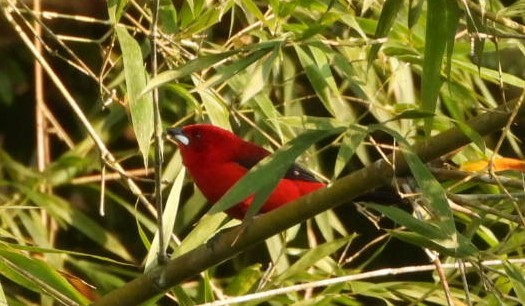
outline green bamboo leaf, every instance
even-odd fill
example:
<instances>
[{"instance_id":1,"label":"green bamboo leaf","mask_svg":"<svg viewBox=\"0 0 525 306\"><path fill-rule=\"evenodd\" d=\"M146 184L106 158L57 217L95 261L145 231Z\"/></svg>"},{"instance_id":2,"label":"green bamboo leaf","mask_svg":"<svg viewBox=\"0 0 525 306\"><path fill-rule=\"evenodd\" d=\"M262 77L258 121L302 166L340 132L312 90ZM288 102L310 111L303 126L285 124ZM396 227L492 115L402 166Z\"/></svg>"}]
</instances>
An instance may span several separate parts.
<instances>
[{"instance_id":1,"label":"green bamboo leaf","mask_svg":"<svg viewBox=\"0 0 525 306\"><path fill-rule=\"evenodd\" d=\"M263 264L257 263L256 264L249 266L238 272L230 282L226 288L225 293L230 296L238 296L250 293L260 280L262 276L261 268Z\"/></svg>"},{"instance_id":2,"label":"green bamboo leaf","mask_svg":"<svg viewBox=\"0 0 525 306\"><path fill-rule=\"evenodd\" d=\"M455 35L457 24L456 12L457 8L451 5L451 0L436 0L427 2L427 19L424 54L421 95L422 105L422 110L428 112L434 112L436 107L440 88L442 84L441 69L447 43L453 43L450 37ZM428 135L432 127L433 117L425 118L425 131ZM451 50L452 46L449 46L449 50Z\"/></svg>"},{"instance_id":3,"label":"green bamboo leaf","mask_svg":"<svg viewBox=\"0 0 525 306\"><path fill-rule=\"evenodd\" d=\"M445 235L453 235L456 231L452 212L448 203L445 191L439 182L434 177L425 165L414 152L406 147L403 150L403 154L410 168L411 173L414 177L424 197L426 198L428 206L431 210L432 215L432 219L440 228Z\"/></svg>"},{"instance_id":4,"label":"green bamboo leaf","mask_svg":"<svg viewBox=\"0 0 525 306\"><path fill-rule=\"evenodd\" d=\"M82 157L70 152L68 152L52 163L45 169L44 175L46 179L46 183L48 183L54 186L58 186L69 182L80 173L84 172L94 166L93 160L89 158Z\"/></svg>"},{"instance_id":5,"label":"green bamboo leaf","mask_svg":"<svg viewBox=\"0 0 525 306\"><path fill-rule=\"evenodd\" d=\"M19 285L24 288L25 288L34 292L40 291L38 285L26 278L17 271L11 266L7 260L0 256L0 270L2 274L3 278L8 279L9 281ZM0 248L4 249L2 245L0 245ZM8 305L10 304L5 304Z\"/></svg>"},{"instance_id":6,"label":"green bamboo leaf","mask_svg":"<svg viewBox=\"0 0 525 306\"><path fill-rule=\"evenodd\" d=\"M177 301L177 305L184 306L192 306L197 304L197 302L192 299L189 293L186 289L181 286L175 286L175 287L170 290L172 291L175 296Z\"/></svg>"},{"instance_id":7,"label":"green bamboo leaf","mask_svg":"<svg viewBox=\"0 0 525 306\"><path fill-rule=\"evenodd\" d=\"M281 142L285 142L285 140L291 137L291 133L289 129L278 124L278 119L282 117L282 113L278 110L276 106L267 94L261 93L255 96L254 96L252 100L254 109L259 110L265 117L264 122L268 124L272 129L277 136L281 139ZM284 136L288 135L289 137Z\"/></svg>"},{"instance_id":8,"label":"green bamboo leaf","mask_svg":"<svg viewBox=\"0 0 525 306\"><path fill-rule=\"evenodd\" d=\"M386 0L382 6L381 14L379 18L375 33L375 38L379 38L386 37L388 33L392 27L397 16L399 11L403 8L404 0ZM375 59L380 48L382 44L373 44L368 55L368 66L370 66Z\"/></svg>"},{"instance_id":9,"label":"green bamboo leaf","mask_svg":"<svg viewBox=\"0 0 525 306\"><path fill-rule=\"evenodd\" d=\"M324 259L352 241L357 235L351 235L349 236L329 241L314 248L309 250L287 270L281 274L275 279L275 283L281 283L299 273L303 273L311 267L320 261Z\"/></svg>"},{"instance_id":10,"label":"green bamboo leaf","mask_svg":"<svg viewBox=\"0 0 525 306\"><path fill-rule=\"evenodd\" d=\"M485 153L487 148L486 147L485 141L483 137L469 126L469 125L464 122L460 121L456 121L455 124L462 130L464 134L468 136L473 143L481 150L481 152Z\"/></svg>"},{"instance_id":11,"label":"green bamboo leaf","mask_svg":"<svg viewBox=\"0 0 525 306\"><path fill-rule=\"evenodd\" d=\"M158 13L159 25L164 33L169 34L173 34L179 31L177 22L178 20L177 16L177 12L171 0L160 0Z\"/></svg>"},{"instance_id":12,"label":"green bamboo leaf","mask_svg":"<svg viewBox=\"0 0 525 306\"><path fill-rule=\"evenodd\" d=\"M208 79L204 82L198 85L194 90L198 92L208 88L212 87L225 81L231 78L247 68L247 67L260 60L271 50L268 48L263 48L256 51L243 58L237 60L230 65L222 66L217 68L217 73Z\"/></svg>"},{"instance_id":13,"label":"green bamboo leaf","mask_svg":"<svg viewBox=\"0 0 525 306\"><path fill-rule=\"evenodd\" d=\"M377 128L386 132L393 136L400 144L403 154L413 176L421 190L422 196L426 198L425 204L430 214L430 219L424 222L418 220L406 213L400 210L391 207L387 208L373 208L393 218L397 222L404 225L415 232L428 238L434 243L441 244L446 248L454 252L471 252L473 248L468 240L458 233L455 226L453 215L447 200L446 194L442 186L434 177L425 165L411 149L406 139L396 132L381 126L376 126Z\"/></svg>"},{"instance_id":14,"label":"green bamboo leaf","mask_svg":"<svg viewBox=\"0 0 525 306\"><path fill-rule=\"evenodd\" d=\"M208 69L213 66L217 63L226 59L239 52L239 50L233 50L231 51L227 51L222 53L209 55L205 56L201 56L184 64L173 70L170 70L159 73L156 77L150 80L145 88L143 89L142 94L144 94L167 83L178 80L184 77L191 75L192 73Z\"/></svg>"},{"instance_id":15,"label":"green bamboo leaf","mask_svg":"<svg viewBox=\"0 0 525 306\"><path fill-rule=\"evenodd\" d=\"M276 46L270 53L264 55L257 63L254 71L249 72L250 77L248 79L248 83L246 84L242 93L241 104L251 99L265 88L268 84L268 80L269 76L272 71L272 68L275 62L278 58L280 46Z\"/></svg>"},{"instance_id":16,"label":"green bamboo leaf","mask_svg":"<svg viewBox=\"0 0 525 306\"><path fill-rule=\"evenodd\" d=\"M288 230L282 235L275 235L266 239L265 241L265 245L271 260L273 262L274 268L275 273L282 273L287 270L290 266L290 262L288 256L286 255L287 243L281 236L287 236Z\"/></svg>"},{"instance_id":17,"label":"green bamboo leaf","mask_svg":"<svg viewBox=\"0 0 525 306\"><path fill-rule=\"evenodd\" d=\"M146 86L146 72L144 66L142 53L139 44L135 40L127 31L124 27L116 26L116 31L119 42L121 48L126 82L127 93L129 100L129 105L133 127L136 136L140 151L143 157L145 168L148 164L148 157L151 138L153 134L153 104L151 94L142 94Z\"/></svg>"},{"instance_id":18,"label":"green bamboo leaf","mask_svg":"<svg viewBox=\"0 0 525 306\"><path fill-rule=\"evenodd\" d=\"M256 4L251 0L241 0L241 2L244 6L244 8L256 18L260 21L263 22L267 19Z\"/></svg>"},{"instance_id":19,"label":"green bamboo leaf","mask_svg":"<svg viewBox=\"0 0 525 306\"><path fill-rule=\"evenodd\" d=\"M87 258L94 259L103 263L108 264L126 266L134 266L131 264L123 263L122 261L118 261L107 257L91 254L66 250L62 249L43 247L34 246L17 244L18 243L13 243L1 242L5 245L10 249L15 250L21 250L25 252L41 253L48 254L71 255L80 258Z\"/></svg>"},{"instance_id":20,"label":"green bamboo leaf","mask_svg":"<svg viewBox=\"0 0 525 306\"><path fill-rule=\"evenodd\" d=\"M45 224L41 220L41 215L39 210L32 209L32 210L23 211L18 214L17 215L23 225L23 227L28 233L32 240L36 245L43 246L47 248L51 248L51 244L48 236L49 232ZM57 257L49 256L48 255L47 259L58 259Z\"/></svg>"},{"instance_id":21,"label":"green bamboo leaf","mask_svg":"<svg viewBox=\"0 0 525 306\"><path fill-rule=\"evenodd\" d=\"M348 124L339 121L333 118L327 117L320 117L308 116L302 115L304 116L281 116L278 118L274 119L275 121L292 127L296 127L301 128L307 130L330 130L335 128L339 128L348 126Z\"/></svg>"},{"instance_id":22,"label":"green bamboo leaf","mask_svg":"<svg viewBox=\"0 0 525 306\"><path fill-rule=\"evenodd\" d=\"M0 305L9 305L6 298L1 282L0 283Z\"/></svg>"},{"instance_id":23,"label":"green bamboo leaf","mask_svg":"<svg viewBox=\"0 0 525 306\"><path fill-rule=\"evenodd\" d=\"M49 294L58 300L68 304L72 301L81 304L86 305L90 302L81 294L65 279L52 267L40 260L27 257L17 252L0 247L0 261L11 270L27 280L35 286L28 289L34 289L35 287ZM52 288L54 291L47 290Z\"/></svg>"},{"instance_id":24,"label":"green bamboo leaf","mask_svg":"<svg viewBox=\"0 0 525 306\"><path fill-rule=\"evenodd\" d=\"M113 24L117 24L119 22L122 15L124 11L124 8L127 6L128 0L108 0L108 14L110 19Z\"/></svg>"},{"instance_id":25,"label":"green bamboo leaf","mask_svg":"<svg viewBox=\"0 0 525 306\"><path fill-rule=\"evenodd\" d=\"M473 74L478 74L483 79L499 85L500 81L504 84L511 85L520 88L525 87L525 80L521 78L506 72L500 74L497 70L490 69L482 67L480 68L474 64L468 61L460 60L453 59L453 64L457 69L461 69L465 72Z\"/></svg>"},{"instance_id":26,"label":"green bamboo leaf","mask_svg":"<svg viewBox=\"0 0 525 306\"><path fill-rule=\"evenodd\" d=\"M434 224L416 218L410 214L399 208L391 206L387 206L370 203L363 203L363 204L377 211L399 224L406 227L410 230L422 236L426 237L430 240L440 241L444 241L448 239L448 235L442 231L439 227Z\"/></svg>"},{"instance_id":27,"label":"green bamboo leaf","mask_svg":"<svg viewBox=\"0 0 525 306\"><path fill-rule=\"evenodd\" d=\"M184 30L187 35L196 34L200 33L207 30L211 27L219 22L221 17L221 12L226 11L233 5L233 1L226 1L224 7L219 8L203 10L201 9L197 12L196 12L195 16ZM179 16L183 16L185 12L181 12Z\"/></svg>"},{"instance_id":28,"label":"green bamboo leaf","mask_svg":"<svg viewBox=\"0 0 525 306\"><path fill-rule=\"evenodd\" d=\"M223 226L227 221L227 216L224 214L215 214L211 215L207 215L203 216L197 225L185 238L182 242L180 246L175 249L172 255L172 258L175 258L195 248L209 240L217 230ZM236 220L231 222L237 222Z\"/></svg>"},{"instance_id":29,"label":"green bamboo leaf","mask_svg":"<svg viewBox=\"0 0 525 306\"><path fill-rule=\"evenodd\" d=\"M423 4L427 1L421 0L410 0L409 3L410 3L408 19L408 27L411 28L419 21L419 18L423 10Z\"/></svg>"},{"instance_id":30,"label":"green bamboo leaf","mask_svg":"<svg viewBox=\"0 0 525 306\"><path fill-rule=\"evenodd\" d=\"M504 268L506 273L511 282L514 291L519 301L525 302L525 278L523 274L523 270L521 268L517 267L511 263L505 261Z\"/></svg>"},{"instance_id":31,"label":"green bamboo leaf","mask_svg":"<svg viewBox=\"0 0 525 306\"><path fill-rule=\"evenodd\" d=\"M408 119L418 119L432 117L436 115L432 112L429 112L423 111L416 109L409 109L404 111L392 118L385 122L395 121L397 120Z\"/></svg>"},{"instance_id":32,"label":"green bamboo leaf","mask_svg":"<svg viewBox=\"0 0 525 306\"><path fill-rule=\"evenodd\" d=\"M159 235L158 231L156 232L152 243L147 255L145 265L145 271L147 271L158 264L156 260L159 254L166 251L174 226L177 215L180 200L180 196L185 176L185 168L182 166L173 184L167 199L162 218L163 218L163 235L165 240L164 243L165 249L160 251L159 239Z\"/></svg>"},{"instance_id":33,"label":"green bamboo leaf","mask_svg":"<svg viewBox=\"0 0 525 306\"><path fill-rule=\"evenodd\" d=\"M430 239L427 237L416 232L389 231L395 237L406 242L425 248L433 250L445 256L449 256L455 258L466 258L474 256L480 252L471 241L464 236L458 233L454 239L436 240Z\"/></svg>"},{"instance_id":34,"label":"green bamboo leaf","mask_svg":"<svg viewBox=\"0 0 525 306\"><path fill-rule=\"evenodd\" d=\"M466 257L474 255L477 251L476 247L464 236L456 232L449 234L445 233L442 228L430 222L420 220L408 213L398 208L370 203L363 204L383 214L395 222L406 227L411 232L391 231L393 235L407 242L423 247L438 251L443 254L455 257Z\"/></svg>"},{"instance_id":35,"label":"green bamboo leaf","mask_svg":"<svg viewBox=\"0 0 525 306\"><path fill-rule=\"evenodd\" d=\"M349 129L344 135L337 155L335 164L333 177L334 179L339 176L350 159L355 153L358 147L364 140L368 134L368 131L365 129Z\"/></svg>"},{"instance_id":36,"label":"green bamboo leaf","mask_svg":"<svg viewBox=\"0 0 525 306\"><path fill-rule=\"evenodd\" d=\"M131 270L120 267L115 267L103 262L102 263L84 260L71 260L69 263L74 270L78 271L97 284L97 292L108 292L122 286L126 283L120 275L126 275L130 277L136 277L140 274L136 272L136 269Z\"/></svg>"},{"instance_id":37,"label":"green bamboo leaf","mask_svg":"<svg viewBox=\"0 0 525 306\"><path fill-rule=\"evenodd\" d=\"M34 203L47 211L51 215L61 224L66 224L78 230L111 253L115 254L128 261L133 261L132 257L121 243L115 236L104 229L97 223L79 210L74 208L65 201L57 196L38 192L20 184L12 183L11 185L16 188L26 196Z\"/></svg>"},{"instance_id":38,"label":"green bamboo leaf","mask_svg":"<svg viewBox=\"0 0 525 306\"><path fill-rule=\"evenodd\" d=\"M321 234L324 240L329 241L335 240L337 236L336 234L339 234L339 236L349 236L349 234L345 227L339 218L333 210L329 210L322 213L316 215L314 218L315 223Z\"/></svg>"},{"instance_id":39,"label":"green bamboo leaf","mask_svg":"<svg viewBox=\"0 0 525 306\"><path fill-rule=\"evenodd\" d=\"M208 89L199 90L198 93L200 96L203 105L212 124L222 127L226 129L231 130L230 120L230 114L229 110L221 99L221 97L217 95L217 93L213 91L208 88ZM192 78L196 85L199 86L200 80L196 78Z\"/></svg>"},{"instance_id":40,"label":"green bamboo leaf","mask_svg":"<svg viewBox=\"0 0 525 306\"><path fill-rule=\"evenodd\" d=\"M285 175L286 171L290 168L300 154L316 142L329 136L341 133L345 129L335 129L331 130L319 130L309 131L292 140L269 157L264 159L244 176L210 209L209 213L216 213L225 210L234 206L254 193L254 200L249 209L246 218L254 216L260 209L281 178Z\"/></svg>"},{"instance_id":41,"label":"green bamboo leaf","mask_svg":"<svg viewBox=\"0 0 525 306\"><path fill-rule=\"evenodd\" d=\"M447 38L446 63L445 74L450 80L450 76L452 65L452 58L454 51L454 47L456 38L456 34L462 12L462 10L460 9L457 1L447 0L447 7L446 11L447 13L446 32Z\"/></svg>"},{"instance_id":42,"label":"green bamboo leaf","mask_svg":"<svg viewBox=\"0 0 525 306\"><path fill-rule=\"evenodd\" d=\"M183 29L187 28L195 18L195 5L193 0L189 0L183 2L178 15L179 17L180 23L180 27ZM201 9L199 5L199 14ZM197 0L197 2L201 2L203 1Z\"/></svg>"},{"instance_id":43,"label":"green bamboo leaf","mask_svg":"<svg viewBox=\"0 0 525 306\"><path fill-rule=\"evenodd\" d=\"M29 185L43 179L43 175L26 166L12 158L6 151L0 149L0 163L3 171L14 181L23 181Z\"/></svg>"},{"instance_id":44,"label":"green bamboo leaf","mask_svg":"<svg viewBox=\"0 0 525 306\"><path fill-rule=\"evenodd\" d=\"M421 95L422 103L422 109L427 112L434 112L437 102L438 95L441 84L441 65L445 47L446 41L444 33L444 26L445 12L442 8L446 0L437 0L428 2L428 14L427 29L425 50L423 66ZM433 119L428 117L425 121L425 130L428 136L432 127Z\"/></svg>"},{"instance_id":45,"label":"green bamboo leaf","mask_svg":"<svg viewBox=\"0 0 525 306\"><path fill-rule=\"evenodd\" d=\"M331 70L327 55L333 53L329 48L313 44L308 46L295 46L295 50L309 80L317 95L327 110L338 120L342 122L352 122L355 117L353 111L343 99L337 86Z\"/></svg>"}]
</instances>

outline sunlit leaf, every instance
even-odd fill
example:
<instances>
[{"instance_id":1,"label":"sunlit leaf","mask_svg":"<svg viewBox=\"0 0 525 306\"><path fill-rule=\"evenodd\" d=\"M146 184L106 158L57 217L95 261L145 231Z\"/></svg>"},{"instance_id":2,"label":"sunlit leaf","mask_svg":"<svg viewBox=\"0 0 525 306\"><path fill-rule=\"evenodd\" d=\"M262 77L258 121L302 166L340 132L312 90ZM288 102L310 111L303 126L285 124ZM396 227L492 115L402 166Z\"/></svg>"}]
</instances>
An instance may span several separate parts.
<instances>
[{"instance_id":1,"label":"sunlit leaf","mask_svg":"<svg viewBox=\"0 0 525 306\"><path fill-rule=\"evenodd\" d=\"M261 272L262 265L259 263L252 265L245 268L237 274L229 284L227 288L225 293L232 296L237 296L245 294L250 292L254 286L256 286L262 276L262 270Z\"/></svg>"},{"instance_id":2,"label":"sunlit leaf","mask_svg":"<svg viewBox=\"0 0 525 306\"><path fill-rule=\"evenodd\" d=\"M160 26L164 31L164 32L172 34L178 32L179 28L177 22L177 12L174 6L172 1L168 0L160 0L158 16L159 16L159 22Z\"/></svg>"},{"instance_id":3,"label":"sunlit leaf","mask_svg":"<svg viewBox=\"0 0 525 306\"><path fill-rule=\"evenodd\" d=\"M125 28L121 27L116 27L116 31L119 41L122 53L124 68L124 73L126 81L127 95L129 99L129 105L133 127L144 162L146 168L148 164L148 157L150 145L150 141L153 134L153 104L151 94L142 94L146 86L146 73L141 49L137 41L129 34Z\"/></svg>"},{"instance_id":4,"label":"sunlit leaf","mask_svg":"<svg viewBox=\"0 0 525 306\"><path fill-rule=\"evenodd\" d=\"M476 172L486 170L488 171L488 168L491 167L493 171L497 171L514 170L518 171L525 172L525 161L517 159L511 158L505 158L496 158L492 160L481 160L471 161L461 164L460 169L464 171Z\"/></svg>"},{"instance_id":5,"label":"sunlit leaf","mask_svg":"<svg viewBox=\"0 0 525 306\"><path fill-rule=\"evenodd\" d=\"M171 238L180 202L180 195L186 171L182 168L176 178L171 189L166 202L163 213L163 236L165 240L164 242L164 250L160 250L160 237L158 232L156 232L146 259L145 268L146 271L152 267L157 265L159 263L155 260L159 254L165 253L168 247L168 243Z\"/></svg>"},{"instance_id":6,"label":"sunlit leaf","mask_svg":"<svg viewBox=\"0 0 525 306\"><path fill-rule=\"evenodd\" d=\"M335 164L334 169L334 178L338 177L341 173L348 162L352 157L356 151L358 146L360 145L368 134L368 131L364 130L356 129L349 129L343 136L339 150L337 155Z\"/></svg>"},{"instance_id":7,"label":"sunlit leaf","mask_svg":"<svg viewBox=\"0 0 525 306\"><path fill-rule=\"evenodd\" d=\"M310 46L306 47L295 46L295 50L307 76L318 97L329 112L337 119L343 122L351 121L354 116L353 112L349 106L344 102L337 86L328 62L326 47L323 49L315 45Z\"/></svg>"},{"instance_id":8,"label":"sunlit leaf","mask_svg":"<svg viewBox=\"0 0 525 306\"><path fill-rule=\"evenodd\" d=\"M176 81L181 78L188 76L195 72L210 68L211 67L218 62L230 57L239 51L228 51L223 53L204 56L199 57L195 59L184 64L177 68L172 70L168 70L160 73L154 78L150 80L145 88L144 88L142 93L144 94L150 91L154 88L159 87L169 82Z\"/></svg>"}]
</instances>

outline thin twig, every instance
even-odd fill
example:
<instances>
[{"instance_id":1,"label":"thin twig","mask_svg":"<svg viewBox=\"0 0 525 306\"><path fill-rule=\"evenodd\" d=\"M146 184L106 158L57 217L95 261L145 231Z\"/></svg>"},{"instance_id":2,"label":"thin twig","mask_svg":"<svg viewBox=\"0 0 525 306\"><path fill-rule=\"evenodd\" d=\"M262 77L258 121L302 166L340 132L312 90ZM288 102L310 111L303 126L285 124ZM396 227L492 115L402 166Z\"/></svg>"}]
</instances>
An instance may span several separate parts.
<instances>
[{"instance_id":1,"label":"thin twig","mask_svg":"<svg viewBox=\"0 0 525 306\"><path fill-rule=\"evenodd\" d=\"M65 142L65 143L68 147L70 149L74 148L75 144L73 140L68 135L65 130L57 119L49 109L45 103L41 105L42 107L41 111L43 111L48 122L50 123L59 139L60 139Z\"/></svg>"},{"instance_id":2,"label":"thin twig","mask_svg":"<svg viewBox=\"0 0 525 306\"><path fill-rule=\"evenodd\" d=\"M47 131L47 120L44 112L45 104L44 95L43 72L42 67L36 59L34 66L35 96L36 135L37 159L37 168L39 172L43 172L45 170L46 166L49 161L48 148L49 143ZM35 37L33 42L37 53L42 54L42 43L39 38L42 34L42 27L38 19L35 19L34 26ZM41 11L41 2L37 0L33 4L33 10L37 12Z\"/></svg>"},{"instance_id":3,"label":"thin twig","mask_svg":"<svg viewBox=\"0 0 525 306\"><path fill-rule=\"evenodd\" d=\"M164 264L168 259L166 252L166 243L164 235L163 214L162 183L162 174L163 152L162 148L163 144L162 139L162 124L159 106L159 102L158 87L155 87L152 92L153 98L154 143L155 151L155 158L154 162L155 174L155 202L158 215L157 220L159 243L158 257L157 259L159 264ZM160 2L160 0L153 0L153 5L152 10L153 14L152 19L152 37L152 47L151 66L152 78L157 77L158 64L157 53L158 13Z\"/></svg>"},{"instance_id":4,"label":"thin twig","mask_svg":"<svg viewBox=\"0 0 525 306\"><path fill-rule=\"evenodd\" d=\"M416 266L410 266L398 268L387 268L351 275L333 278L286 287L245 295L224 300L201 304L198 306L218 306L246 302L278 295L301 291L312 288L326 287L332 285L373 278L388 276L393 276L403 274L416 273L436 270L436 266L432 264ZM504 265L504 261L502 260L488 260L481 263L484 266ZM440 266L445 270L451 270L458 269L458 264L450 263L445 263ZM525 264L525 258L520 258L516 259L510 259L505 261L515 264ZM471 263L464 263L464 268L471 268L476 267Z\"/></svg>"},{"instance_id":5,"label":"thin twig","mask_svg":"<svg viewBox=\"0 0 525 306\"><path fill-rule=\"evenodd\" d=\"M492 12L484 10L481 6L471 1L465 0L458 0L458 2L464 6L465 10L470 14L472 11L479 15L479 16L487 18L495 22L505 26L509 28L519 32L525 34L525 26L516 22L511 19L500 16Z\"/></svg>"},{"instance_id":6,"label":"thin twig","mask_svg":"<svg viewBox=\"0 0 525 306\"><path fill-rule=\"evenodd\" d=\"M511 124L513 123L516 117L525 97L525 89L519 98L515 107L512 111L512 113L507 123L503 129L502 134L499 139L493 154L490 159L489 168L490 171L493 172L493 166L494 160L502 145L504 140L507 136L510 131ZM502 191L509 196L520 219L522 225L525 225L525 218L521 211L519 205L513 198L508 191L500 181L498 176L494 176L495 180Z\"/></svg>"},{"instance_id":7,"label":"thin twig","mask_svg":"<svg viewBox=\"0 0 525 306\"><path fill-rule=\"evenodd\" d=\"M147 169L141 168L135 169L128 170L124 173L119 172L105 173L105 180L109 181L121 179L123 175L127 175L131 179L145 182L149 182L153 183L155 181L151 179L145 179L141 177L148 175L148 174L153 172L155 168L149 168ZM99 182L102 180L102 176L99 174L93 174L95 175L90 175L79 177L74 178L71 180L71 184L76 185L92 183Z\"/></svg>"},{"instance_id":8,"label":"thin twig","mask_svg":"<svg viewBox=\"0 0 525 306\"><path fill-rule=\"evenodd\" d=\"M498 184L498 182L507 187L518 188L523 189L523 182L519 180L513 178L503 177L498 177L498 181L492 176L488 174L478 173L452 169L443 169L432 167L428 168L436 178L440 180L461 180L461 181L447 188L447 190L452 190L462 184L470 181L491 184Z\"/></svg>"},{"instance_id":9,"label":"thin twig","mask_svg":"<svg viewBox=\"0 0 525 306\"><path fill-rule=\"evenodd\" d=\"M25 8L25 12L29 13L35 21L35 25L33 29L23 16L21 11L13 6L13 10L17 13L28 26L28 29L33 32L33 35L35 35L35 40L38 40L41 45L45 46L47 51L51 54L58 57L65 61L70 65L82 73L88 76L94 80L97 80L97 77L91 70L61 39L58 34L57 35L49 28L39 19L40 14L34 12L34 10L30 10L23 2L18 2ZM48 35L53 38L56 43L74 60L72 61L61 55L56 51L54 51L42 41L42 29ZM102 87L108 94L110 90L104 87ZM42 54L42 49L40 49L38 54ZM36 32L38 28L39 32Z\"/></svg>"}]
</instances>

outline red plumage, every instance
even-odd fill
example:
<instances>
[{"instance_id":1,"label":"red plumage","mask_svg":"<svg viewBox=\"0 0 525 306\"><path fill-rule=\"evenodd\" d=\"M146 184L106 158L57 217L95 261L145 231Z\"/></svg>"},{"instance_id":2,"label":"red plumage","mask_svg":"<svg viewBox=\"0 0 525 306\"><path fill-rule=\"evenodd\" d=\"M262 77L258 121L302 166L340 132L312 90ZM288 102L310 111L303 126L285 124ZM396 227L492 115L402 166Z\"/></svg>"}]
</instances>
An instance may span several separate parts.
<instances>
[{"instance_id":1,"label":"red plumage","mask_svg":"<svg viewBox=\"0 0 525 306\"><path fill-rule=\"evenodd\" d=\"M258 145L246 141L226 130L209 124L196 124L178 128L170 128L166 131L178 144L184 163L195 183L205 196L212 204L216 202L243 176L256 164L271 153ZM317 189L325 186L305 170L295 164L280 181L261 209L262 213L275 209ZM253 200L252 195L227 211L230 216L241 219L246 213Z\"/></svg>"}]
</instances>

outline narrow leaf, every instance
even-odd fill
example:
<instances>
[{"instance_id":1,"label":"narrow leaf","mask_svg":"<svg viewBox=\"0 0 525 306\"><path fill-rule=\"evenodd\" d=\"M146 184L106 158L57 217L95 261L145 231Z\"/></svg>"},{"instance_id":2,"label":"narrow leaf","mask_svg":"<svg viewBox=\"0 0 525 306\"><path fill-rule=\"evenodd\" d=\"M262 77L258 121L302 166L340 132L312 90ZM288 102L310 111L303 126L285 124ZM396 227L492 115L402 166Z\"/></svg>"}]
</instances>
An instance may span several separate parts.
<instances>
[{"instance_id":1,"label":"narrow leaf","mask_svg":"<svg viewBox=\"0 0 525 306\"><path fill-rule=\"evenodd\" d=\"M450 74L452 66L452 58L456 36L456 32L462 12L459 6L457 1L447 0L447 6L446 13L447 11L446 31L447 43L446 57L447 59L445 71L447 78L450 78Z\"/></svg>"},{"instance_id":2,"label":"narrow leaf","mask_svg":"<svg viewBox=\"0 0 525 306\"><path fill-rule=\"evenodd\" d=\"M160 0L158 16L159 18L159 23L164 33L168 34L172 34L176 33L179 29L178 30L177 17L177 12L171 0Z\"/></svg>"},{"instance_id":3,"label":"narrow leaf","mask_svg":"<svg viewBox=\"0 0 525 306\"><path fill-rule=\"evenodd\" d=\"M39 260L27 257L17 252L14 252L0 247L0 256L3 263L32 282L38 287L42 288L43 284L55 290L58 295L52 294L55 292L48 292L55 298L59 300L66 298L81 304L87 304L87 299L83 296L66 280L53 268L44 262ZM62 300L65 302L72 302L67 300ZM28 279L27 276L31 276Z\"/></svg>"},{"instance_id":4,"label":"narrow leaf","mask_svg":"<svg viewBox=\"0 0 525 306\"><path fill-rule=\"evenodd\" d=\"M146 168L148 164L148 156L151 137L153 133L153 109L152 96L148 94L141 95L146 86L146 72L143 63L143 58L139 44L135 40L127 31L124 27L116 27L116 31L122 53L124 68L124 73L126 81L127 94L129 99L129 105L133 127L144 162Z\"/></svg>"},{"instance_id":5,"label":"narrow leaf","mask_svg":"<svg viewBox=\"0 0 525 306\"><path fill-rule=\"evenodd\" d=\"M240 51L232 50L234 51L228 51L223 53L204 56L201 56L184 64L173 70L169 70L158 74L155 78L151 79L143 90L142 95L150 91L155 88L159 87L165 84L179 79L190 75L195 72L201 71L207 69L211 67L217 63L235 54Z\"/></svg>"},{"instance_id":6,"label":"narrow leaf","mask_svg":"<svg viewBox=\"0 0 525 306\"><path fill-rule=\"evenodd\" d=\"M159 237L158 231L156 232L150 249L146 258L145 271L148 271L149 269L157 264L156 259L159 253L166 251L174 226L180 200L180 196L185 176L185 168L182 167L175 180L168 196L163 213L163 235L165 240L164 242L165 250L160 250Z\"/></svg>"},{"instance_id":7,"label":"narrow leaf","mask_svg":"<svg viewBox=\"0 0 525 306\"><path fill-rule=\"evenodd\" d=\"M237 273L229 283L227 289L226 287L225 293L230 296L237 296L249 293L257 284L260 280L262 276L262 264L258 263L247 267Z\"/></svg>"},{"instance_id":8,"label":"narrow leaf","mask_svg":"<svg viewBox=\"0 0 525 306\"><path fill-rule=\"evenodd\" d=\"M422 79L421 99L422 101L422 110L428 112L434 112L437 104L437 100L442 81L441 78L441 67L447 41L447 33L446 16L447 18L446 3L449 0L435 0L427 2L428 9L427 14L427 19ZM428 135L432 127L433 117L425 118L425 131Z\"/></svg>"},{"instance_id":9,"label":"narrow leaf","mask_svg":"<svg viewBox=\"0 0 525 306\"><path fill-rule=\"evenodd\" d=\"M510 280L512 284L512 287L517 297L521 302L525 302L525 278L523 274L523 270L508 262L504 264L505 271Z\"/></svg>"},{"instance_id":10,"label":"narrow leaf","mask_svg":"<svg viewBox=\"0 0 525 306\"><path fill-rule=\"evenodd\" d=\"M375 33L375 38L381 38L386 36L390 30L393 24L398 13L403 6L404 0L386 0L382 6L381 14L379 19ZM370 68L371 62L375 59L380 48L382 44L374 44L371 48L368 57L368 65Z\"/></svg>"},{"instance_id":11,"label":"narrow leaf","mask_svg":"<svg viewBox=\"0 0 525 306\"><path fill-rule=\"evenodd\" d=\"M260 92L267 84L268 79L275 61L277 60L279 52L279 46L276 46L272 52L264 56L261 60L257 62L257 65L252 73L250 73L250 77L248 82L245 87L245 89L242 94L241 104L249 100Z\"/></svg>"},{"instance_id":12,"label":"narrow leaf","mask_svg":"<svg viewBox=\"0 0 525 306\"><path fill-rule=\"evenodd\" d=\"M327 242L318 246L313 249L309 250L298 260L288 269L285 272L278 276L275 282L279 283L284 281L289 278L299 273L307 271L310 267L314 265L318 262L336 251L350 242L356 235L352 235L331 241Z\"/></svg>"},{"instance_id":13,"label":"narrow leaf","mask_svg":"<svg viewBox=\"0 0 525 306\"><path fill-rule=\"evenodd\" d=\"M257 61L262 59L269 51L267 48L265 48L256 51L244 58L237 60L233 63L229 65L217 68L217 73L207 80L195 88L194 91L201 91L225 81L229 79L245 69Z\"/></svg>"},{"instance_id":14,"label":"narrow leaf","mask_svg":"<svg viewBox=\"0 0 525 306\"><path fill-rule=\"evenodd\" d=\"M363 141L368 134L367 130L349 130L343 137L340 148L338 154L336 158L336 162L334 168L334 178L339 176L350 159L355 153L358 147Z\"/></svg>"},{"instance_id":15,"label":"narrow leaf","mask_svg":"<svg viewBox=\"0 0 525 306\"><path fill-rule=\"evenodd\" d=\"M329 60L328 62L327 53L333 53L323 46L313 45L309 46L296 46L295 49L299 59L310 82L318 97L322 102L326 109L338 120L342 122L351 122L355 116L352 110L342 97L331 70Z\"/></svg>"},{"instance_id":16,"label":"narrow leaf","mask_svg":"<svg viewBox=\"0 0 525 306\"><path fill-rule=\"evenodd\" d=\"M47 211L52 216L58 220L62 224L66 224L76 229L101 246L108 251L121 257L131 262L132 258L126 249L114 235L108 232L92 219L79 210L74 208L65 201L57 196L38 192L30 189L25 186L18 184L11 184L17 188L34 203Z\"/></svg>"}]
</instances>

